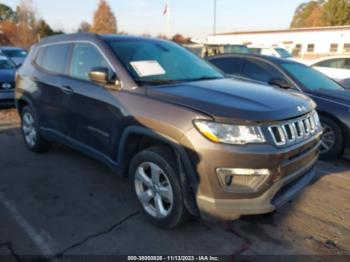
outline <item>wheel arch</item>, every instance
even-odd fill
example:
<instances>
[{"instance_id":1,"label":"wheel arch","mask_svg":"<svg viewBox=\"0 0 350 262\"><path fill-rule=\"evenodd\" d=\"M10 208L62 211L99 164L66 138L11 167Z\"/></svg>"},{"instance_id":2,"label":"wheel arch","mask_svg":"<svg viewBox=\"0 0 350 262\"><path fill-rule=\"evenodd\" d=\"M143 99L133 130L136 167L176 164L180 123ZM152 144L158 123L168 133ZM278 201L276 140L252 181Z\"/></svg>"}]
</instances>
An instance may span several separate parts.
<instances>
[{"instance_id":1,"label":"wheel arch","mask_svg":"<svg viewBox=\"0 0 350 262\"><path fill-rule=\"evenodd\" d=\"M343 136L344 142L342 150L344 151L345 147L345 145L349 142L346 133L345 128L346 128L344 124L335 116L334 115L324 111L318 111L320 117L324 116L332 120L339 126Z\"/></svg>"},{"instance_id":2,"label":"wheel arch","mask_svg":"<svg viewBox=\"0 0 350 262\"><path fill-rule=\"evenodd\" d=\"M192 166L190 159L187 154L185 149L174 139L166 135L158 133L147 128L138 126L130 126L123 132L118 149L118 161L120 173L124 175L127 174L131 160L137 153L144 149L152 146L161 145L169 148L174 154L179 172L179 177L183 191L186 207L191 214L196 215L200 215L196 204L195 197L196 191L198 187L198 178Z\"/></svg>"}]
</instances>

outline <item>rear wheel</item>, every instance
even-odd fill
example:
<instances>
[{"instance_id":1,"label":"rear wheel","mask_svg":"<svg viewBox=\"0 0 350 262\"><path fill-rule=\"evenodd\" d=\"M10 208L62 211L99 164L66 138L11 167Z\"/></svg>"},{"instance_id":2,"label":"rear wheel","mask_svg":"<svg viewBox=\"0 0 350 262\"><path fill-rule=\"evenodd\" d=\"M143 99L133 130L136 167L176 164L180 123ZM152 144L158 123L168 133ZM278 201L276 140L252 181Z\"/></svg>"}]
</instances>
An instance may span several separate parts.
<instances>
[{"instance_id":1,"label":"rear wheel","mask_svg":"<svg viewBox=\"0 0 350 262\"><path fill-rule=\"evenodd\" d=\"M177 168L173 165L174 159L166 148L162 147L154 147L145 150L137 154L132 161L130 167L130 174L135 194L136 195L140 206L146 218L156 225L167 228L173 228L178 226L183 223L187 216L187 211L184 204L182 191L177 173Z\"/></svg>"},{"instance_id":2,"label":"rear wheel","mask_svg":"<svg viewBox=\"0 0 350 262\"><path fill-rule=\"evenodd\" d=\"M344 138L341 129L335 121L330 118L325 116L321 116L320 118L322 125L323 129L322 142L320 150L320 159L325 160L329 160L338 158L342 153L344 146Z\"/></svg>"},{"instance_id":3,"label":"rear wheel","mask_svg":"<svg viewBox=\"0 0 350 262\"><path fill-rule=\"evenodd\" d=\"M32 108L28 106L27 106L22 109L21 114L21 127L22 135L24 139L26 145L31 151L40 153L45 152L50 148L51 143L44 139L40 133L37 118Z\"/></svg>"}]
</instances>

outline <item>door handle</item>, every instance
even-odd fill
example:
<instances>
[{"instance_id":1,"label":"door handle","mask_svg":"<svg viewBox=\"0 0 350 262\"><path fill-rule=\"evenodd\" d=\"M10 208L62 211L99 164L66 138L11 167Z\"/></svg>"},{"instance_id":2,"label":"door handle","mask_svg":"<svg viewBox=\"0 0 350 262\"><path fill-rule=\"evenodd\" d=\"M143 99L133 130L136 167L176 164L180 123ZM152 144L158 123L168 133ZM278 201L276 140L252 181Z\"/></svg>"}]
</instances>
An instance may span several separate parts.
<instances>
[{"instance_id":1,"label":"door handle","mask_svg":"<svg viewBox=\"0 0 350 262\"><path fill-rule=\"evenodd\" d=\"M73 94L75 92L73 90L70 86L64 85L62 87L61 85L61 90L65 93L69 95Z\"/></svg>"}]
</instances>

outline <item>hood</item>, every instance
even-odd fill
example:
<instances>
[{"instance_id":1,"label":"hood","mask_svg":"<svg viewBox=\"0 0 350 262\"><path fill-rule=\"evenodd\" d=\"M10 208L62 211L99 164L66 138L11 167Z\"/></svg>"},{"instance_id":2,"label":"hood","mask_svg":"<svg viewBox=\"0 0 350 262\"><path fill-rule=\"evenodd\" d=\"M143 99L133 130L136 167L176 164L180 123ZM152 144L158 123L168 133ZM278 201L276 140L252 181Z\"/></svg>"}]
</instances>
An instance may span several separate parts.
<instances>
[{"instance_id":1,"label":"hood","mask_svg":"<svg viewBox=\"0 0 350 262\"><path fill-rule=\"evenodd\" d=\"M343 90L319 90L311 92L309 92L309 93L316 102L320 98L325 99L331 102L344 104L350 107L350 91L349 89L345 89Z\"/></svg>"},{"instance_id":2,"label":"hood","mask_svg":"<svg viewBox=\"0 0 350 262\"><path fill-rule=\"evenodd\" d=\"M296 117L304 114L315 108L315 103L309 98L299 93L291 92L267 86L230 79L221 79L217 80L201 81L195 82L183 83L165 86L153 87L147 89L147 95L153 98L188 107L195 110L202 112L218 120L249 122L252 121L269 121L282 120Z\"/></svg>"},{"instance_id":3,"label":"hood","mask_svg":"<svg viewBox=\"0 0 350 262\"><path fill-rule=\"evenodd\" d=\"M0 82L14 82L15 80L15 76L16 70L14 69L0 69Z\"/></svg>"}]
</instances>

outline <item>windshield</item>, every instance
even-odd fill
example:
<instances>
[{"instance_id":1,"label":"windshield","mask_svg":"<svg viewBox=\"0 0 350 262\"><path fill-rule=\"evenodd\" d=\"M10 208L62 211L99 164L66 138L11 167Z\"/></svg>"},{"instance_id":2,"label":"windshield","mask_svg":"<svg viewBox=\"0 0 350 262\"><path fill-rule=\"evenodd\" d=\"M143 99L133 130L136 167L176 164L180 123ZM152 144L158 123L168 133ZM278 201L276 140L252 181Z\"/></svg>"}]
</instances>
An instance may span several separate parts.
<instances>
[{"instance_id":1,"label":"windshield","mask_svg":"<svg viewBox=\"0 0 350 262\"><path fill-rule=\"evenodd\" d=\"M5 59L0 59L0 70L10 69L14 69L16 67L14 63L9 60Z\"/></svg>"},{"instance_id":2,"label":"windshield","mask_svg":"<svg viewBox=\"0 0 350 262\"><path fill-rule=\"evenodd\" d=\"M251 53L250 49L246 46L242 45L227 45L225 46L224 47L224 54L234 53L245 54Z\"/></svg>"},{"instance_id":3,"label":"windshield","mask_svg":"<svg viewBox=\"0 0 350 262\"><path fill-rule=\"evenodd\" d=\"M24 58L27 56L28 52L24 50L18 49L6 49L8 50L4 49L6 50L2 50L2 54L3 53L7 56L11 58L15 57L19 57Z\"/></svg>"},{"instance_id":4,"label":"windshield","mask_svg":"<svg viewBox=\"0 0 350 262\"><path fill-rule=\"evenodd\" d=\"M136 82L140 84L146 84L155 85L186 81L193 81L209 79L223 78L224 76L205 61L201 59L191 52L173 43L164 41L142 40L120 40L109 43L112 49L121 62Z\"/></svg>"},{"instance_id":5,"label":"windshield","mask_svg":"<svg viewBox=\"0 0 350 262\"><path fill-rule=\"evenodd\" d=\"M288 58L292 57L290 53L286 50L282 48L275 48L276 52L283 58Z\"/></svg>"},{"instance_id":6,"label":"windshield","mask_svg":"<svg viewBox=\"0 0 350 262\"><path fill-rule=\"evenodd\" d=\"M283 63L282 66L293 78L297 82L301 84L304 88L311 91L320 89L325 90L343 90L344 88L320 72L314 69L302 64L294 63Z\"/></svg>"}]
</instances>

